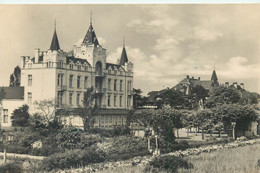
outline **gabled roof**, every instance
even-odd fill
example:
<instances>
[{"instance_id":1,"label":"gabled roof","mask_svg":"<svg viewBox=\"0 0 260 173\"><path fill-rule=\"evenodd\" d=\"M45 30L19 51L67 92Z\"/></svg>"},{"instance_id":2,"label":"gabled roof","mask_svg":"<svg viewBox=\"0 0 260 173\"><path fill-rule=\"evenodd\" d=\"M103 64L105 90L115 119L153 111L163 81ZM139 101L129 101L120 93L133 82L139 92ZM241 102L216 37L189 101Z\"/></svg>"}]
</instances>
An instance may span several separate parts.
<instances>
[{"instance_id":1,"label":"gabled roof","mask_svg":"<svg viewBox=\"0 0 260 173\"><path fill-rule=\"evenodd\" d=\"M56 29L55 29L52 40L50 48L50 50L54 51L52 50L60 50L59 42L58 39L56 31Z\"/></svg>"},{"instance_id":2,"label":"gabled roof","mask_svg":"<svg viewBox=\"0 0 260 173\"><path fill-rule=\"evenodd\" d=\"M111 66L113 69L115 67L119 69L121 66L121 65L110 63L106 63L106 69L107 69Z\"/></svg>"},{"instance_id":3,"label":"gabled roof","mask_svg":"<svg viewBox=\"0 0 260 173\"><path fill-rule=\"evenodd\" d=\"M67 65L71 60L74 64L75 63L78 61L82 63L82 64L85 63L87 63L90 67L90 64L86 59L76 58L73 56L68 56L66 57L66 61Z\"/></svg>"},{"instance_id":4,"label":"gabled roof","mask_svg":"<svg viewBox=\"0 0 260 173\"><path fill-rule=\"evenodd\" d=\"M122 52L121 57L119 63L119 65L125 65L126 62L128 62L128 57L127 56L125 47L124 46Z\"/></svg>"},{"instance_id":5,"label":"gabled roof","mask_svg":"<svg viewBox=\"0 0 260 173\"><path fill-rule=\"evenodd\" d=\"M4 99L24 99L24 87L2 87L4 90L5 94Z\"/></svg>"},{"instance_id":6,"label":"gabled roof","mask_svg":"<svg viewBox=\"0 0 260 173\"><path fill-rule=\"evenodd\" d=\"M207 90L209 90L211 87L212 82L208 80L209 81L200 81L201 86L205 88Z\"/></svg>"},{"instance_id":7,"label":"gabled roof","mask_svg":"<svg viewBox=\"0 0 260 173\"><path fill-rule=\"evenodd\" d=\"M99 45L99 43L94 30L92 24L93 23L91 23L87 32L83 40L83 43L94 44L95 46Z\"/></svg>"}]
</instances>

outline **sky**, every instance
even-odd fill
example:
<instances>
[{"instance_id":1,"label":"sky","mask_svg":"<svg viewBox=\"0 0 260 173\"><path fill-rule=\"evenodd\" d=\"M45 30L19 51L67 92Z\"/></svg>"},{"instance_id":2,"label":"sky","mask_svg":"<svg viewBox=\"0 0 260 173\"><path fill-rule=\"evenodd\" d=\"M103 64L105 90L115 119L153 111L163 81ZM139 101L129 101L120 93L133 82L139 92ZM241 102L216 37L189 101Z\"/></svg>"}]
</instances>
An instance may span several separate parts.
<instances>
[{"instance_id":1,"label":"sky","mask_svg":"<svg viewBox=\"0 0 260 173\"><path fill-rule=\"evenodd\" d=\"M0 86L5 86L9 84L9 77L15 66L20 65L20 56L34 56L34 49L39 47L42 51L49 49L54 29L54 22L56 18L57 32L61 49L67 52L85 36L90 22L90 12L92 11L92 22L97 36L101 45L107 49L108 54L107 61L115 63L121 55L124 37L129 60L134 63L134 87L142 90L144 94L152 91L174 86L187 75L201 78L201 80L210 80L213 69L215 69L220 83L229 82L244 83L247 90L260 93L260 19L260 4L243 4L193 5L189 4L153 5L132 5L122 4L120 5L0 5L0 19L1 23L0 32Z\"/></svg>"}]
</instances>

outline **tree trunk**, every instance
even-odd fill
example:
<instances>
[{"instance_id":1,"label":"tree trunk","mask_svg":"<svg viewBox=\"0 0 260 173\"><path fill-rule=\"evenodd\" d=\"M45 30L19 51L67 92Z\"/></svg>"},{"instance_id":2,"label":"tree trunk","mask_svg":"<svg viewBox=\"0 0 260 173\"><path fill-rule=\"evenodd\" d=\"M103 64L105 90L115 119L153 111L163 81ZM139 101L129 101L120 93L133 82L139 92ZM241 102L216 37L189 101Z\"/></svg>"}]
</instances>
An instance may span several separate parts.
<instances>
[{"instance_id":1,"label":"tree trunk","mask_svg":"<svg viewBox=\"0 0 260 173\"><path fill-rule=\"evenodd\" d=\"M202 140L204 140L204 129L202 129Z\"/></svg>"},{"instance_id":2,"label":"tree trunk","mask_svg":"<svg viewBox=\"0 0 260 173\"><path fill-rule=\"evenodd\" d=\"M179 128L177 128L177 138L179 138Z\"/></svg>"},{"instance_id":3,"label":"tree trunk","mask_svg":"<svg viewBox=\"0 0 260 173\"><path fill-rule=\"evenodd\" d=\"M221 138L221 130L219 130L219 138Z\"/></svg>"}]
</instances>

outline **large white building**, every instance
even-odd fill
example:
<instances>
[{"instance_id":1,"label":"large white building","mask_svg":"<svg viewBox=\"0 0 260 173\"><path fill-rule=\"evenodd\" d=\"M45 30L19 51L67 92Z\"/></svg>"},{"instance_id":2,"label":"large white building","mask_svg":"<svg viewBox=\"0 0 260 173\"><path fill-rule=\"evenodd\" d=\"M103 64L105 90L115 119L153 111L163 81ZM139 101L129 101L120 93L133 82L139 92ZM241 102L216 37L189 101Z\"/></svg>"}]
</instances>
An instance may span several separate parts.
<instances>
[{"instance_id":1,"label":"large white building","mask_svg":"<svg viewBox=\"0 0 260 173\"><path fill-rule=\"evenodd\" d=\"M56 28L55 29L51 43L50 49L46 51L41 51L39 48L35 49L35 57L23 56L21 58L21 86L24 87L24 98L23 103L32 106L34 102L46 99L55 99L57 108L69 107L71 110L75 110L81 106L84 93L87 88L94 87L97 97L95 102L100 110L96 117L96 122L95 126L102 127L107 127L115 125L120 125L124 124L125 120L124 116L127 112L127 110L132 109L133 103L133 65L128 59L126 52L125 46L123 46L121 57L119 57L118 64L108 63L106 49L100 45L97 38L91 22L88 30L80 46L74 45L73 51L65 52L60 48ZM78 125L82 124L81 118L76 119L77 111L71 111L72 113L69 119L70 123ZM12 112L9 111L9 118ZM3 109L7 110L9 108L3 108Z\"/></svg>"}]
</instances>

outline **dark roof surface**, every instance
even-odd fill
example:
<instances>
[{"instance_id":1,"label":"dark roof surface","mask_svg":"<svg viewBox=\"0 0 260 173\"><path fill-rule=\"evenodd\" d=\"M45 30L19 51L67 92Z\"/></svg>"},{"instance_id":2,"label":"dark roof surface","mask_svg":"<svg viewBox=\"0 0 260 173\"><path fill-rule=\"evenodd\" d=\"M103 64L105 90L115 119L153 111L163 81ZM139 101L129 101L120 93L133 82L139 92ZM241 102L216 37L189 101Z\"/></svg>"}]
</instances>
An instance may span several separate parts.
<instances>
[{"instance_id":1,"label":"dark roof surface","mask_svg":"<svg viewBox=\"0 0 260 173\"><path fill-rule=\"evenodd\" d=\"M4 99L24 99L24 87L1 87L4 89L5 95Z\"/></svg>"},{"instance_id":2,"label":"dark roof surface","mask_svg":"<svg viewBox=\"0 0 260 173\"><path fill-rule=\"evenodd\" d=\"M56 29L55 29L52 40L50 48L50 50L60 50L59 42L58 39L56 31Z\"/></svg>"},{"instance_id":3,"label":"dark roof surface","mask_svg":"<svg viewBox=\"0 0 260 173\"><path fill-rule=\"evenodd\" d=\"M83 40L83 43L87 43L94 44L95 46L99 45L99 43L94 30L92 24L90 24L89 28Z\"/></svg>"},{"instance_id":4,"label":"dark roof surface","mask_svg":"<svg viewBox=\"0 0 260 173\"><path fill-rule=\"evenodd\" d=\"M128 59L125 48L124 46L122 52L121 57L119 63L119 65L125 65L126 62L128 62Z\"/></svg>"},{"instance_id":5,"label":"dark roof surface","mask_svg":"<svg viewBox=\"0 0 260 173\"><path fill-rule=\"evenodd\" d=\"M67 65L71 60L74 64L75 63L78 61L82 63L86 63L85 62L90 65L88 61L86 59L76 58L73 56L67 56L66 59L67 63L66 61Z\"/></svg>"},{"instance_id":6,"label":"dark roof surface","mask_svg":"<svg viewBox=\"0 0 260 173\"><path fill-rule=\"evenodd\" d=\"M206 89L209 90L211 87L212 82L208 80L209 81L202 81L200 82L201 86L202 86Z\"/></svg>"}]
</instances>

